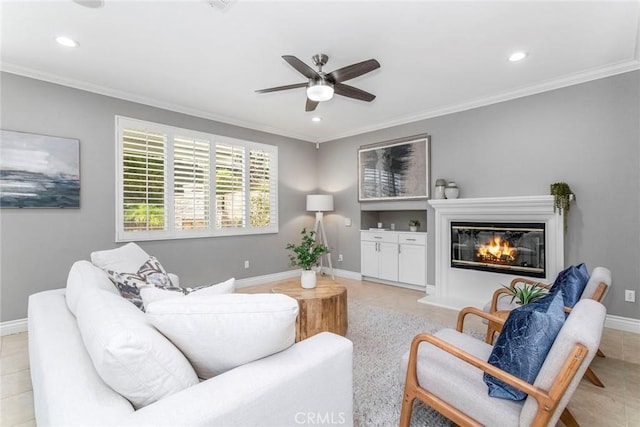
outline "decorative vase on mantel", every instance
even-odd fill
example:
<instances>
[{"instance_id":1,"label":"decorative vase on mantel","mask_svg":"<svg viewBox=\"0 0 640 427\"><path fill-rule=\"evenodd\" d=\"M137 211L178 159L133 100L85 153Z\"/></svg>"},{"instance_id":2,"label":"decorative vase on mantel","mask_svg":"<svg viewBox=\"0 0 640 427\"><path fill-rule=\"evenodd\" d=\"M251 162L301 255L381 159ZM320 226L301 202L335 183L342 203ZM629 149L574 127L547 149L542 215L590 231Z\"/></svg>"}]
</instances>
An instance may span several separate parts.
<instances>
[{"instance_id":1,"label":"decorative vase on mantel","mask_svg":"<svg viewBox=\"0 0 640 427\"><path fill-rule=\"evenodd\" d=\"M317 281L316 271L314 270L304 270L303 268L301 275L301 284L302 288L308 289L312 289L316 287Z\"/></svg>"}]
</instances>

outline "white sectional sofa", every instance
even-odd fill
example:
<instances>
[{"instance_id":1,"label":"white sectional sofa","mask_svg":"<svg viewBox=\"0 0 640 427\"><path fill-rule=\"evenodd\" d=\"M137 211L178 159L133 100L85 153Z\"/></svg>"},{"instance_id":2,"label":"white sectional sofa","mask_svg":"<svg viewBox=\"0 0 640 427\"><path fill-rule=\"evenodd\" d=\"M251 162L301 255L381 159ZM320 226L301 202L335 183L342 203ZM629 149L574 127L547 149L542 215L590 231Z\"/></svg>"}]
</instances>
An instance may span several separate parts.
<instances>
[{"instance_id":1,"label":"white sectional sofa","mask_svg":"<svg viewBox=\"0 0 640 427\"><path fill-rule=\"evenodd\" d=\"M67 304L82 304L77 297L77 289L107 287L103 281L100 286L90 282L103 273L86 260L74 264L66 289L45 291L30 296L28 313L29 353L37 425L84 426L94 425L249 426L297 426L323 420L330 424L352 425L352 343L345 338L331 333L322 333L302 341L272 355L242 365L203 381L199 381L188 387L137 409L128 400L105 383L87 349L77 320ZM73 289L74 296L68 302L67 289ZM114 292L102 288L100 292Z\"/></svg>"}]
</instances>

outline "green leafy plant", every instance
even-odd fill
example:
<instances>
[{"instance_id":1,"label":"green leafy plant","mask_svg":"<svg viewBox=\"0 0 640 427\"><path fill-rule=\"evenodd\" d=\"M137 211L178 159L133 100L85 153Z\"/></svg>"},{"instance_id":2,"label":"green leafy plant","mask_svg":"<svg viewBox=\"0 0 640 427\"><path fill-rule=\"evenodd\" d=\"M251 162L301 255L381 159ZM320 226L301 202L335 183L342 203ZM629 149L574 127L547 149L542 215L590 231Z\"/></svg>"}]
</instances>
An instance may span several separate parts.
<instances>
[{"instance_id":1,"label":"green leafy plant","mask_svg":"<svg viewBox=\"0 0 640 427\"><path fill-rule=\"evenodd\" d=\"M524 305L539 299L547 295L547 289L541 287L534 284L530 284L524 283L521 288L516 285L513 287L501 285L509 291L512 297L511 298L510 303L513 303L514 301L519 304Z\"/></svg>"},{"instance_id":2,"label":"green leafy plant","mask_svg":"<svg viewBox=\"0 0 640 427\"><path fill-rule=\"evenodd\" d=\"M301 243L299 244L288 243L286 249L291 250L293 253L289 255L290 263L291 266L299 266L305 270L309 270L318 263L320 256L328 252L328 248L326 246L315 240L315 231L308 231L304 227L301 233L302 237Z\"/></svg>"},{"instance_id":3,"label":"green leafy plant","mask_svg":"<svg viewBox=\"0 0 640 427\"><path fill-rule=\"evenodd\" d=\"M409 227L414 226L419 228L421 225L420 221L416 219L414 219L409 221Z\"/></svg>"},{"instance_id":4,"label":"green leafy plant","mask_svg":"<svg viewBox=\"0 0 640 427\"><path fill-rule=\"evenodd\" d=\"M564 226L565 232L567 229L567 215L569 211L570 207L570 203L572 200L576 200L575 194L572 191L567 183L561 182L550 184L550 192L554 197L554 212L557 210L562 214L564 210L563 220L564 218Z\"/></svg>"}]
</instances>

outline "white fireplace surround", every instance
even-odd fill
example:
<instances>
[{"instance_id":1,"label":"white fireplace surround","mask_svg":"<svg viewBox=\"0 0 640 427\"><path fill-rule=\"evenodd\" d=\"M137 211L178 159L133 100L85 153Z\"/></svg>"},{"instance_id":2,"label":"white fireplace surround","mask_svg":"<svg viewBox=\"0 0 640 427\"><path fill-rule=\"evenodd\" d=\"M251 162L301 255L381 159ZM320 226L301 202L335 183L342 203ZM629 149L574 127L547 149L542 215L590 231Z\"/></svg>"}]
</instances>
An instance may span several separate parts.
<instances>
[{"instance_id":1,"label":"white fireplace surround","mask_svg":"<svg viewBox=\"0 0 640 427\"><path fill-rule=\"evenodd\" d=\"M545 223L546 227L545 253L546 261L546 277L538 280L551 283L564 267L564 232L562 215L558 212L554 212L554 196L544 196L530 196L486 198L440 199L429 200L429 204L435 209L435 286L427 286L427 296L419 301L429 304L458 309L468 306L475 306L481 308L490 300L494 291L502 285L508 285L515 275L455 268L450 267L451 245L450 225L452 221L464 221L526 223Z\"/></svg>"}]
</instances>

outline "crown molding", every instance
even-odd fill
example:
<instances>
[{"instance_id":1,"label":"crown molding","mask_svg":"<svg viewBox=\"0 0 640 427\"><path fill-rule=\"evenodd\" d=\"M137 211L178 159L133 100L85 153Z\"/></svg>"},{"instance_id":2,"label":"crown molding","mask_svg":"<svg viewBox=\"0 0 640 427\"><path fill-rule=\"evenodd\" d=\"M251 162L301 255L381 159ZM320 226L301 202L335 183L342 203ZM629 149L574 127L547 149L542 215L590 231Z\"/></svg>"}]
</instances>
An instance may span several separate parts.
<instances>
[{"instance_id":1,"label":"crown molding","mask_svg":"<svg viewBox=\"0 0 640 427\"><path fill-rule=\"evenodd\" d=\"M236 118L217 114L155 99L136 95L110 88L60 76L5 62L0 64L0 71L6 72L103 95L214 121L313 143L323 143L424 120L503 102L592 81L640 69L640 60L635 58L609 65L571 74L514 90L495 95L425 111L410 116L400 117L390 120L377 123L372 126L361 127L348 132L335 134L328 137L319 139L313 135L301 134L276 127L261 125ZM636 51L640 50L640 40L636 44Z\"/></svg>"},{"instance_id":2,"label":"crown molding","mask_svg":"<svg viewBox=\"0 0 640 427\"><path fill-rule=\"evenodd\" d=\"M28 68L9 63L3 61L0 65L0 71L27 77L106 96L171 111L235 126L301 140L305 142L316 142L313 135L300 134L276 127L266 126L241 120L230 116L226 116L173 103L163 101L153 98L136 95L104 86L91 84L86 82Z\"/></svg>"},{"instance_id":3,"label":"crown molding","mask_svg":"<svg viewBox=\"0 0 640 427\"><path fill-rule=\"evenodd\" d=\"M480 98L466 102L426 111L410 116L379 123L373 126L361 128L350 132L335 135L318 141L322 143L388 128L408 124L427 119L464 111L537 94L596 80L640 69L640 60L632 59L603 67L595 68L587 71L570 74L565 76L496 95Z\"/></svg>"}]
</instances>

